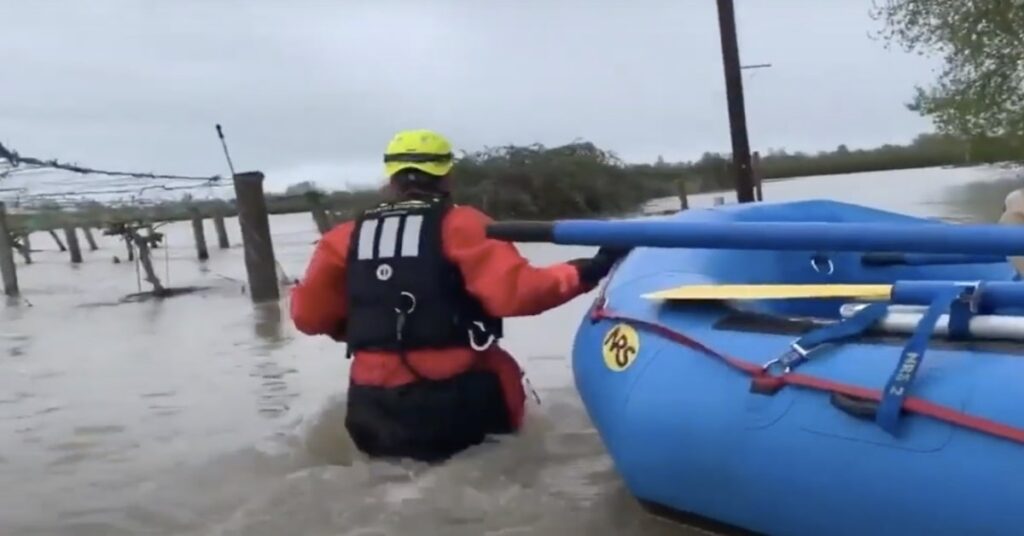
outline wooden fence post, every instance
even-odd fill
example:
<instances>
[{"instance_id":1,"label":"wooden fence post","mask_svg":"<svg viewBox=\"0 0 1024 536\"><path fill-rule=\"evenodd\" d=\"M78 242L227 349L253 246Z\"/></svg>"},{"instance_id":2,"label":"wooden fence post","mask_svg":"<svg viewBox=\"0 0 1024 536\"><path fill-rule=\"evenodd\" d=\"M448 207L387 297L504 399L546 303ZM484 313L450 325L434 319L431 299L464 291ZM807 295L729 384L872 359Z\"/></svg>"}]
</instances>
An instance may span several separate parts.
<instances>
[{"instance_id":1,"label":"wooden fence post","mask_svg":"<svg viewBox=\"0 0 1024 536\"><path fill-rule=\"evenodd\" d=\"M328 232L332 226L331 220L322 202L323 194L317 191L311 191L303 194L309 204L312 217L319 232L322 235Z\"/></svg>"},{"instance_id":2,"label":"wooden fence post","mask_svg":"<svg viewBox=\"0 0 1024 536\"><path fill-rule=\"evenodd\" d=\"M328 232L332 226L328 215L324 208L316 206L311 209L311 214L319 232L322 235Z\"/></svg>"},{"instance_id":3,"label":"wooden fence post","mask_svg":"<svg viewBox=\"0 0 1024 536\"><path fill-rule=\"evenodd\" d=\"M82 232L85 237L91 251L96 251L99 249L91 230L88 226L82 226Z\"/></svg>"},{"instance_id":4,"label":"wooden fence post","mask_svg":"<svg viewBox=\"0 0 1024 536\"><path fill-rule=\"evenodd\" d=\"M275 301L281 298L276 273L276 265L269 224L269 220L263 186L264 174L258 171L234 174L233 180L236 196L239 222L244 249L244 255L249 284L251 298L253 302Z\"/></svg>"},{"instance_id":5,"label":"wooden fence post","mask_svg":"<svg viewBox=\"0 0 1024 536\"><path fill-rule=\"evenodd\" d=\"M31 246L29 238L29 232L24 232L26 233L18 236L11 236L11 244L22 256L26 264L32 264L31 251Z\"/></svg>"},{"instance_id":6,"label":"wooden fence post","mask_svg":"<svg viewBox=\"0 0 1024 536\"><path fill-rule=\"evenodd\" d=\"M204 261L209 259L209 255L206 243L202 216L198 211L199 210L191 210L193 216L191 222L196 246L197 256L200 261Z\"/></svg>"},{"instance_id":7,"label":"wooden fence post","mask_svg":"<svg viewBox=\"0 0 1024 536\"><path fill-rule=\"evenodd\" d=\"M71 262L74 264L80 264L83 260L75 227L64 227L64 231L65 237L70 254Z\"/></svg>"},{"instance_id":8,"label":"wooden fence post","mask_svg":"<svg viewBox=\"0 0 1024 536\"><path fill-rule=\"evenodd\" d=\"M163 286L158 278L152 265L150 247L155 241L152 234L144 237L138 231L128 227L125 238L131 249L133 243L138 250L140 263L146 275L146 281L153 285L153 295L157 297L164 297L168 295L167 289Z\"/></svg>"},{"instance_id":9,"label":"wooden fence post","mask_svg":"<svg viewBox=\"0 0 1024 536\"><path fill-rule=\"evenodd\" d=\"M2 275L2 280L5 294L11 297L15 297L19 295L18 283L13 253L12 240L7 223L6 210L6 205L0 201L0 275Z\"/></svg>"},{"instance_id":10,"label":"wooden fence post","mask_svg":"<svg viewBox=\"0 0 1024 536\"><path fill-rule=\"evenodd\" d=\"M222 249L226 249L230 248L230 244L225 223L224 215L218 213L213 217L215 230L217 235L219 248Z\"/></svg>"},{"instance_id":11,"label":"wooden fence post","mask_svg":"<svg viewBox=\"0 0 1024 536\"><path fill-rule=\"evenodd\" d=\"M54 230L48 230L49 233L55 242L58 246L61 252L66 252L67 249L64 244Z\"/></svg>"},{"instance_id":12,"label":"wooden fence post","mask_svg":"<svg viewBox=\"0 0 1024 536\"><path fill-rule=\"evenodd\" d=\"M686 180L681 179L677 181L677 186L678 196L680 204L680 211L689 209L688 202L688 188Z\"/></svg>"}]
</instances>

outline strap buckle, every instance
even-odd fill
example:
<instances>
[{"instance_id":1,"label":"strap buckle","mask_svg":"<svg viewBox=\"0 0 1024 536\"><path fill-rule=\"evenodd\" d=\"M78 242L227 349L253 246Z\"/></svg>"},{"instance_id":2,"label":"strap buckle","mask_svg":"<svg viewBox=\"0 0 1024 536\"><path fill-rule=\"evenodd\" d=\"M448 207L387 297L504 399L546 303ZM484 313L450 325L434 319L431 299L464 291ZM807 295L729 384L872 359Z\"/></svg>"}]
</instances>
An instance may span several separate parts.
<instances>
[{"instance_id":1,"label":"strap buckle","mask_svg":"<svg viewBox=\"0 0 1024 536\"><path fill-rule=\"evenodd\" d=\"M540 397L538 393L527 376L524 370L521 367L521 378L532 395L538 405L541 405L541 401Z\"/></svg>"},{"instance_id":2,"label":"strap buckle","mask_svg":"<svg viewBox=\"0 0 1024 536\"><path fill-rule=\"evenodd\" d=\"M473 327L467 329L469 343L471 348L476 351L481 352L486 350L492 346L496 339L496 337L486 329L486 327L482 321L475 321L471 324L480 330L479 331L487 335L487 337L484 343L477 343L476 336Z\"/></svg>"},{"instance_id":3,"label":"strap buckle","mask_svg":"<svg viewBox=\"0 0 1024 536\"><path fill-rule=\"evenodd\" d=\"M762 365L762 372L768 372L770 368L776 365L782 365L784 374L790 373L795 366L807 360L809 353L814 349L807 349L802 346L798 338L789 344L790 349L780 356L769 361Z\"/></svg>"}]
</instances>

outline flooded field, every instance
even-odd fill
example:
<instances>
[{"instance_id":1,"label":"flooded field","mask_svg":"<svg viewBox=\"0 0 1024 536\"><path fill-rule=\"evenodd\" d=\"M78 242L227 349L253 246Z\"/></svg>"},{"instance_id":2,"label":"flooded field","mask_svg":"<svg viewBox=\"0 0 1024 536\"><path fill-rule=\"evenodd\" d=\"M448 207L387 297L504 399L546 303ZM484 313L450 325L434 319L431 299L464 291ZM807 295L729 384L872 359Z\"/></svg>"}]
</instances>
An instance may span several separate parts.
<instances>
[{"instance_id":1,"label":"flooded field","mask_svg":"<svg viewBox=\"0 0 1024 536\"><path fill-rule=\"evenodd\" d=\"M207 290L161 302L117 303L140 288L134 263L112 263L114 255L124 260L124 244L103 236L99 252L85 252L85 263L74 267L45 234L32 235L35 265L18 267L24 297L0 311L0 535L182 535L571 534L688 534L691 530L646 516L629 496L616 474L573 389L569 353L573 332L589 296L541 316L509 321L505 344L520 360L542 400L531 405L523 435L474 449L443 467L369 463L353 450L343 426L347 365L342 344L296 333L287 316L288 303L254 309L244 291L245 273L236 222L228 221L233 248L217 251L210 225L211 261L197 263L188 223L165 226L170 246L154 251L157 271L169 286L204 286ZM924 216L990 221L998 216L1005 193L1019 185L998 168L956 168L877 173L771 182L763 187L766 201L829 198ZM300 277L317 238L312 218L302 214L271 218L275 247L283 272L292 279ZM592 249L532 245L521 248L536 263L550 263L592 253ZM691 197L691 207L711 206L714 194Z\"/></svg>"}]
</instances>

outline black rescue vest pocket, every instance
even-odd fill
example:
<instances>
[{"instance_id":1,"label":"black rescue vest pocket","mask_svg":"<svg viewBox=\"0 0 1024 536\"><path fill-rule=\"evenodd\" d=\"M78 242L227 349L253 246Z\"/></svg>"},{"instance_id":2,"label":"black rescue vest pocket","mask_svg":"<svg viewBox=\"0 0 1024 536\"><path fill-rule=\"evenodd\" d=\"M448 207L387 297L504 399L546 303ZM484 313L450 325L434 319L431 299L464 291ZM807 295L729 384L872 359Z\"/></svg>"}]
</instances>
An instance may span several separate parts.
<instances>
[{"instance_id":1,"label":"black rescue vest pocket","mask_svg":"<svg viewBox=\"0 0 1024 536\"><path fill-rule=\"evenodd\" d=\"M364 212L357 219L349 254L347 283L350 314L348 333L349 350L374 349L391 351L462 346L482 347L502 336L502 321L486 314L479 302L466 291L459 269L444 257L442 245L442 221L451 204L442 198L385 203Z\"/></svg>"}]
</instances>

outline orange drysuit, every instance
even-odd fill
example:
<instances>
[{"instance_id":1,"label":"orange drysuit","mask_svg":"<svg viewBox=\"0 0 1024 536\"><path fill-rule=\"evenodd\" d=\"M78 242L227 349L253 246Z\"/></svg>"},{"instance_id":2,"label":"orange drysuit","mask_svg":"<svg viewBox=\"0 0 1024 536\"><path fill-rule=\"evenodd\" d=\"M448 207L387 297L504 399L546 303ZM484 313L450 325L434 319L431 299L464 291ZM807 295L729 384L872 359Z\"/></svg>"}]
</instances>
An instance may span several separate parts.
<instances>
[{"instance_id":1,"label":"orange drysuit","mask_svg":"<svg viewBox=\"0 0 1024 536\"><path fill-rule=\"evenodd\" d=\"M468 206L453 206L442 222L443 254L459 268L469 293L478 299L488 314L497 317L532 316L558 306L589 290L593 285L582 284L577 267L567 263L541 268L531 266L512 244L487 238L484 231L491 219L478 210ZM304 278L291 292L291 315L297 329L308 335L327 335L344 342L348 307L346 301L346 263L355 222L349 221L336 227L324 235L316 248ZM481 352L466 348L409 350L407 354L408 363L427 379L445 379L473 369L491 370L498 375L513 428L519 429L524 415L525 395L519 366L509 354L496 344ZM404 365L395 352L360 351L354 354L350 380L357 385L395 387L415 381L417 377Z\"/></svg>"}]
</instances>

